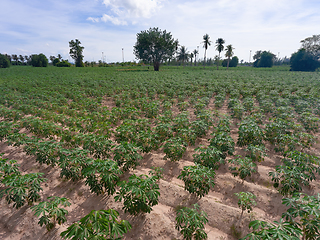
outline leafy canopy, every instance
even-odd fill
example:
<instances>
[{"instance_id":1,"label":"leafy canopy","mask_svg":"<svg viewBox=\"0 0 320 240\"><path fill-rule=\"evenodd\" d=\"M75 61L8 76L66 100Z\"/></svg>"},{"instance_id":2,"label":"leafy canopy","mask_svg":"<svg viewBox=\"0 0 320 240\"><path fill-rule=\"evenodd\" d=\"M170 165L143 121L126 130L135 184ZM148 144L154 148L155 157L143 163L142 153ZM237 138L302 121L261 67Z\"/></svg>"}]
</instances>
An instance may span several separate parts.
<instances>
[{"instance_id":1,"label":"leafy canopy","mask_svg":"<svg viewBox=\"0 0 320 240\"><path fill-rule=\"evenodd\" d=\"M137 59L141 59L143 61L148 62L152 62L154 66L154 71L159 71L159 67L160 63L172 57L176 51L176 47L178 42L172 37L171 33L166 31L167 30L162 31L158 28L151 28L148 30L142 31L137 34L137 41L134 47L134 53Z\"/></svg>"}]
</instances>

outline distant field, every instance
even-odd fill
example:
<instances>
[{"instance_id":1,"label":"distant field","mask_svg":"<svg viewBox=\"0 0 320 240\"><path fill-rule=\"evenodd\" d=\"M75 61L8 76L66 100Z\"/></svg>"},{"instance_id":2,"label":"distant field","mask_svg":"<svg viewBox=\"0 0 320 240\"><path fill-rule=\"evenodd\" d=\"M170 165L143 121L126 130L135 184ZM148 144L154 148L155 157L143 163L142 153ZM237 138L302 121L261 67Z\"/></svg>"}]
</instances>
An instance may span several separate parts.
<instances>
[{"instance_id":1,"label":"distant field","mask_svg":"<svg viewBox=\"0 0 320 240\"><path fill-rule=\"evenodd\" d=\"M38 219L25 201L21 208L17 209L3 197L0 203L0 239L58 239L61 232L93 210L113 208L120 213L120 218L128 220L132 226L132 230L123 239L183 239L175 227L176 210L185 206L190 207L197 202L209 217L205 229L209 239L239 239L251 231L248 226L250 221L257 219L269 222L278 221L288 208L281 203L282 198L292 196L296 191L314 195L320 191L319 172L320 145L318 141L320 118L320 73L290 72L288 67L274 67L270 69L254 69L250 67L241 67L216 70L216 67L171 67L161 66L159 73L146 66L139 67L75 68L39 68L13 66L7 69L0 69L0 153L4 159L17 160L21 174L40 172L46 180L41 183L40 197L33 205L52 196L69 198L67 221L49 232L38 224ZM163 168L163 176L157 183L159 187L159 203L153 206L151 212L134 216L123 210L124 204L114 199L120 188L116 186L114 194L108 194L108 189L103 183L104 172L97 167L95 171L88 173L89 166L97 166L97 159L116 161L116 168L122 171L117 181L128 180L131 175L149 174L153 167ZM202 199L185 190L185 182L178 177L185 166L196 164L211 168L215 173L214 186ZM250 213L241 213L235 193L250 192L255 194L257 204ZM9 187L3 179L3 164L0 168L1 191Z\"/></svg>"}]
</instances>

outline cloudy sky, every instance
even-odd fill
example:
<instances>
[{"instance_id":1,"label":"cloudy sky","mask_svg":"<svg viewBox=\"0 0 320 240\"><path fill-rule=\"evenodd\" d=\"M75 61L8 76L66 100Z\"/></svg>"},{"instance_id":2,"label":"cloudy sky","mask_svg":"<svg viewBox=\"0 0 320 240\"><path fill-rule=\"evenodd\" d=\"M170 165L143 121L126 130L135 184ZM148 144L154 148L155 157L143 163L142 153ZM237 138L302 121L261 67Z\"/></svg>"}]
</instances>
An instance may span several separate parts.
<instances>
[{"instance_id":1,"label":"cloudy sky","mask_svg":"<svg viewBox=\"0 0 320 240\"><path fill-rule=\"evenodd\" d=\"M320 0L314 0L170 0L38 0L0 0L1 19L0 24L0 53L28 55L35 53L43 53L47 56L61 54L63 58L71 60L69 56L69 41L73 39L79 39L84 47L84 60L93 61L101 60L103 55L105 61L110 62L122 61L122 47L124 54L125 61L135 60L133 53L133 46L136 41L136 34L151 27L156 27L171 32L174 38L178 39L180 44L186 46L189 51L193 51L199 45L200 57L203 58L204 50L201 42L204 34L208 34L213 42L207 53L207 57L213 57L218 54L214 45L217 38L223 38L229 44L233 44L235 55L248 62L251 49L253 55L256 50L269 50L280 57L289 56L300 47L300 41L305 38L320 33Z\"/></svg>"}]
</instances>

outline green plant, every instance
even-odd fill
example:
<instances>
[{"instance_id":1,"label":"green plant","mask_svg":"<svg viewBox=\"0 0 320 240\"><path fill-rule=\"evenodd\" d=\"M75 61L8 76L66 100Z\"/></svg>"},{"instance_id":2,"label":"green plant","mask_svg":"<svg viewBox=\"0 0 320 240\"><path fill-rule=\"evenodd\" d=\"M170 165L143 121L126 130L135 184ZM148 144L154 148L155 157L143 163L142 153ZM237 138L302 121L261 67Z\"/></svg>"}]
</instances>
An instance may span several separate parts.
<instances>
[{"instance_id":1,"label":"green plant","mask_svg":"<svg viewBox=\"0 0 320 240\"><path fill-rule=\"evenodd\" d=\"M43 173L31 173L23 175L22 176L20 172L16 172L3 178L1 182L5 187L4 189L0 190L0 198L6 195L6 200L8 204L14 202L13 207L18 208L22 207L26 202L30 205L35 202L40 198L39 192L43 190L39 185L47 179L43 178L42 179Z\"/></svg>"},{"instance_id":2,"label":"green plant","mask_svg":"<svg viewBox=\"0 0 320 240\"><path fill-rule=\"evenodd\" d=\"M241 210L241 214L239 219L241 220L243 215L244 211L248 211L249 214L252 210L252 207L256 205L256 200L255 202L256 197L253 193L249 192L238 192L240 193L235 193L238 199L238 205Z\"/></svg>"},{"instance_id":3,"label":"green plant","mask_svg":"<svg viewBox=\"0 0 320 240\"><path fill-rule=\"evenodd\" d=\"M172 161L177 161L181 159L186 150L186 144L179 138L170 138L165 144L163 148L164 153L166 154L164 157L164 159L169 159Z\"/></svg>"},{"instance_id":4,"label":"green plant","mask_svg":"<svg viewBox=\"0 0 320 240\"><path fill-rule=\"evenodd\" d=\"M72 240L81 239L101 239L118 240L122 239L123 235L128 232L132 228L129 222L125 220L117 220L119 213L115 210L109 209L107 210L93 210L87 215L77 222L68 227L67 230L61 233L61 237L65 239L74 239Z\"/></svg>"},{"instance_id":5,"label":"green plant","mask_svg":"<svg viewBox=\"0 0 320 240\"><path fill-rule=\"evenodd\" d=\"M289 208L286 212L282 214L283 219L284 218L294 226L299 227L302 231L303 235L303 239L307 240L311 240L318 239L320 234L320 193L314 196L310 196L306 194L302 193L296 193L290 198L286 198L282 199L282 203L289 207Z\"/></svg>"},{"instance_id":6,"label":"green plant","mask_svg":"<svg viewBox=\"0 0 320 240\"><path fill-rule=\"evenodd\" d=\"M228 161L232 166L229 167L229 168L232 172L230 173L235 176L239 176L243 181L244 183L244 179L249 176L251 176L251 174L256 172L256 164L250 158L246 157L237 156L237 158L233 159L229 159Z\"/></svg>"},{"instance_id":7,"label":"green plant","mask_svg":"<svg viewBox=\"0 0 320 240\"><path fill-rule=\"evenodd\" d=\"M40 218L38 223L40 226L45 225L48 231L55 227L56 223L60 225L67 221L66 218L67 213L68 215L68 211L62 208L58 208L59 205L66 207L71 205L67 198L63 198L54 196L52 197L48 197L48 201L41 202L37 205L31 207L32 211L34 211L36 216ZM41 217L39 216L42 215Z\"/></svg>"},{"instance_id":8,"label":"green plant","mask_svg":"<svg viewBox=\"0 0 320 240\"><path fill-rule=\"evenodd\" d=\"M140 163L138 161L142 159L142 157L138 152L139 148L135 145L127 142L121 142L120 145L114 147L114 159L118 164L119 167L123 166L122 167L123 171L128 171L131 167L134 168Z\"/></svg>"},{"instance_id":9,"label":"green plant","mask_svg":"<svg viewBox=\"0 0 320 240\"><path fill-rule=\"evenodd\" d=\"M198 155L197 153L193 155L194 161L195 163L200 164L209 168L216 170L220 167L220 165L225 163L225 160L226 156L220 150L215 147L209 146L210 147L206 147L202 145L199 146L199 147L195 149L197 151L195 152L200 152Z\"/></svg>"},{"instance_id":10,"label":"green plant","mask_svg":"<svg viewBox=\"0 0 320 240\"><path fill-rule=\"evenodd\" d=\"M206 239L207 239L207 235L204 230L204 224L208 223L207 214L203 211L199 211L200 209L199 205L194 203L193 208L184 207L180 209L177 211L176 222L176 229L180 231L180 232L186 240L190 240L193 238L197 240Z\"/></svg>"},{"instance_id":11,"label":"green plant","mask_svg":"<svg viewBox=\"0 0 320 240\"><path fill-rule=\"evenodd\" d=\"M119 176L122 172L115 161L109 159L103 160L98 159L93 159L91 162L87 162L87 165L82 171L83 176L86 177L86 182L85 180L86 185L89 185L91 191L96 193L98 195L104 192L108 192L108 195L112 195L115 193L117 184L119 180Z\"/></svg>"},{"instance_id":12,"label":"green plant","mask_svg":"<svg viewBox=\"0 0 320 240\"><path fill-rule=\"evenodd\" d=\"M246 239L250 240L273 239L294 240L300 240L301 232L301 230L288 222L284 221L284 219L280 219L280 222L274 221L274 224L263 221L258 220L252 221L249 224L249 228L253 228L253 232L250 233L240 240L246 240Z\"/></svg>"},{"instance_id":13,"label":"green plant","mask_svg":"<svg viewBox=\"0 0 320 240\"><path fill-rule=\"evenodd\" d=\"M209 190L214 187L214 180L215 174L214 170L204 166L196 164L195 166L185 166L182 171L178 178L184 181L185 185L185 190L192 194L193 193L200 198L207 194L208 194Z\"/></svg>"},{"instance_id":14,"label":"green plant","mask_svg":"<svg viewBox=\"0 0 320 240\"><path fill-rule=\"evenodd\" d=\"M115 201L120 201L124 200L124 204L123 209L131 214L136 215L141 212L147 213L151 212L153 206L158 204L158 197L160 196L159 187L156 182L159 178L159 175L156 174L150 177L146 175L140 175L139 177L134 174L129 177L128 181L123 181L119 183L119 192L117 192L115 198L114 196Z\"/></svg>"}]
</instances>

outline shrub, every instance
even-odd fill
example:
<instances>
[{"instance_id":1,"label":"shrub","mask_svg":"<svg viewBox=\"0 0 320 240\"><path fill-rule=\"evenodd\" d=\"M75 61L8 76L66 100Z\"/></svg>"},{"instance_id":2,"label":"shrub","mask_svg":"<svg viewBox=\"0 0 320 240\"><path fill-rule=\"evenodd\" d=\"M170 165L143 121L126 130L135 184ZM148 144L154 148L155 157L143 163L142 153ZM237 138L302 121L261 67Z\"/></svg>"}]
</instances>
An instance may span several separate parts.
<instances>
[{"instance_id":1,"label":"shrub","mask_svg":"<svg viewBox=\"0 0 320 240\"><path fill-rule=\"evenodd\" d=\"M60 67L71 67L71 63L68 62L68 60L64 60L55 64L57 65L55 66Z\"/></svg>"},{"instance_id":2,"label":"shrub","mask_svg":"<svg viewBox=\"0 0 320 240\"><path fill-rule=\"evenodd\" d=\"M291 71L314 71L318 68L320 67L320 62L311 54L307 52L303 49L301 49L297 52L292 54L290 60Z\"/></svg>"},{"instance_id":3,"label":"shrub","mask_svg":"<svg viewBox=\"0 0 320 240\"><path fill-rule=\"evenodd\" d=\"M8 58L4 55L0 54L0 68L6 68L10 67L10 62Z\"/></svg>"},{"instance_id":4,"label":"shrub","mask_svg":"<svg viewBox=\"0 0 320 240\"><path fill-rule=\"evenodd\" d=\"M48 65L48 60L46 56L44 54L40 53L41 54L35 54L31 55L31 65L35 67L47 67Z\"/></svg>"}]
</instances>

